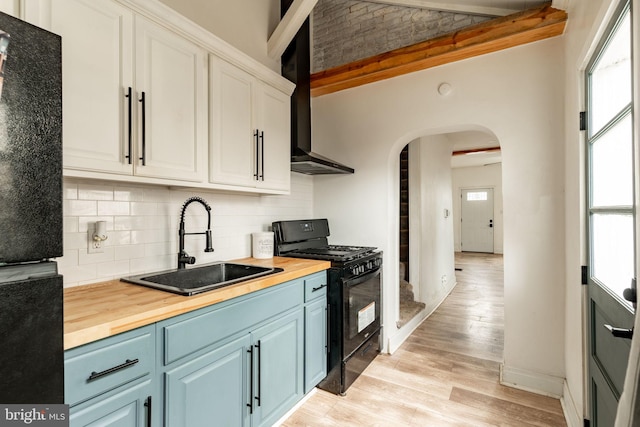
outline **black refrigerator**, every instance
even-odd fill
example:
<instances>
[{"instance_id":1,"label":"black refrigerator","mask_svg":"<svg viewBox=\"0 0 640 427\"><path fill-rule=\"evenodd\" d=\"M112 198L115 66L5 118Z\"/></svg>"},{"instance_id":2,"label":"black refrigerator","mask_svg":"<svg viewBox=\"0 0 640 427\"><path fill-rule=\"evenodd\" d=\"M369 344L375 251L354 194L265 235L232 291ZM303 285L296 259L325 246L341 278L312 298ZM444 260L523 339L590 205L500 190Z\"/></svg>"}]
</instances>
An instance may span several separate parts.
<instances>
[{"instance_id":1,"label":"black refrigerator","mask_svg":"<svg viewBox=\"0 0 640 427\"><path fill-rule=\"evenodd\" d=\"M58 36L0 12L0 404L39 404L64 402L63 330L63 283L55 262L50 259L63 256L62 233L62 125L61 40Z\"/></svg>"}]
</instances>

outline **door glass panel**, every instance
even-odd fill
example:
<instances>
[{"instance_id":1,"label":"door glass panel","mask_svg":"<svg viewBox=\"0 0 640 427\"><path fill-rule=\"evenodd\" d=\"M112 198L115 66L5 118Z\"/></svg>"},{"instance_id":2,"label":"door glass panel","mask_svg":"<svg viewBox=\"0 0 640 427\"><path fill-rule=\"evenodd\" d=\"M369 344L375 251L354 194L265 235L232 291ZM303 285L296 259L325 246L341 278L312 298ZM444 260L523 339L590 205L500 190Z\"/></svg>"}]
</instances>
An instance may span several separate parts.
<instances>
[{"instance_id":1,"label":"door glass panel","mask_svg":"<svg viewBox=\"0 0 640 427\"><path fill-rule=\"evenodd\" d=\"M610 214L593 214L592 219L592 276L615 294L622 298L622 293L625 288L629 287L631 279L634 275L634 245L633 216L629 214Z\"/></svg>"},{"instance_id":2,"label":"door glass panel","mask_svg":"<svg viewBox=\"0 0 640 427\"><path fill-rule=\"evenodd\" d=\"M592 150L592 207L619 206L631 206L633 202L632 143L632 129L631 114L606 132L593 143Z\"/></svg>"},{"instance_id":3,"label":"door glass panel","mask_svg":"<svg viewBox=\"0 0 640 427\"><path fill-rule=\"evenodd\" d=\"M487 193L486 191L483 191L479 192L468 192L467 195L467 201L486 201L487 199Z\"/></svg>"},{"instance_id":4,"label":"door glass panel","mask_svg":"<svg viewBox=\"0 0 640 427\"><path fill-rule=\"evenodd\" d=\"M616 30L601 57L597 60L591 73L591 121L590 134L594 135L620 111L631 102L631 84L632 80L631 53L631 36L630 13L626 15Z\"/></svg>"}]
</instances>

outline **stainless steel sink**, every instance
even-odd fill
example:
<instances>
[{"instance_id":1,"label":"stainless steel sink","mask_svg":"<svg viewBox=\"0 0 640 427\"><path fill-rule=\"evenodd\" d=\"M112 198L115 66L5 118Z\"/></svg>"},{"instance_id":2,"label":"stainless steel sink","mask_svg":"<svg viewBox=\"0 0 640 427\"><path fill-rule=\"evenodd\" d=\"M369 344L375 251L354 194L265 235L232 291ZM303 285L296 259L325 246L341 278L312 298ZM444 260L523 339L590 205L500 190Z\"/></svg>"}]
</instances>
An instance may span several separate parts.
<instances>
[{"instance_id":1,"label":"stainless steel sink","mask_svg":"<svg viewBox=\"0 0 640 427\"><path fill-rule=\"evenodd\" d=\"M223 262L186 269L178 269L132 276L120 279L126 282L158 289L184 295L192 295L220 288L229 285L283 271L284 269Z\"/></svg>"}]
</instances>

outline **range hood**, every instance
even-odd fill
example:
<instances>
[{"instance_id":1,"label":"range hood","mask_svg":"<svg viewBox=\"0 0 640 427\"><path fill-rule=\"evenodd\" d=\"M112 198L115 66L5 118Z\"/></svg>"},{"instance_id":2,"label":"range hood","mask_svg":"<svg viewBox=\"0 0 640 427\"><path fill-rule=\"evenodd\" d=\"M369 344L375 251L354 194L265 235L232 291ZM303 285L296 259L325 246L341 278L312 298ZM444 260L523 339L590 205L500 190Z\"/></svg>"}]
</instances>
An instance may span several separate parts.
<instances>
[{"instance_id":1,"label":"range hood","mask_svg":"<svg viewBox=\"0 0 640 427\"><path fill-rule=\"evenodd\" d=\"M315 153L311 151L310 68L310 50L309 19L307 18L297 34L283 54L281 59L283 76L297 85L291 97L291 170L297 172L310 175L333 174L354 174L354 169ZM282 15L286 12L291 0L282 0Z\"/></svg>"}]
</instances>

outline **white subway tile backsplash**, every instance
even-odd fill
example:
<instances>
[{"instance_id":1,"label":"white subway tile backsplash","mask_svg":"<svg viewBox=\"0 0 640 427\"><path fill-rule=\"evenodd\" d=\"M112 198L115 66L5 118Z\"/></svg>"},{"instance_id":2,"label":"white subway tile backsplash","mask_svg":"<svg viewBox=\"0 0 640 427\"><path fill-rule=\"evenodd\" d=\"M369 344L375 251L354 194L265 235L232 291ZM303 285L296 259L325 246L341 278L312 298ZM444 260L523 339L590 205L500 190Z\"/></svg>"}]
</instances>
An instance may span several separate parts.
<instances>
[{"instance_id":1,"label":"white subway tile backsplash","mask_svg":"<svg viewBox=\"0 0 640 427\"><path fill-rule=\"evenodd\" d=\"M141 244L129 244L131 245L114 246L114 257L116 261L136 259L145 257L145 245Z\"/></svg>"},{"instance_id":2,"label":"white subway tile backsplash","mask_svg":"<svg viewBox=\"0 0 640 427\"><path fill-rule=\"evenodd\" d=\"M107 231L108 239L103 243L107 246L126 245L131 244L131 232L127 230L122 231Z\"/></svg>"},{"instance_id":3,"label":"white subway tile backsplash","mask_svg":"<svg viewBox=\"0 0 640 427\"><path fill-rule=\"evenodd\" d=\"M86 265L80 265L68 266L64 268L60 268L60 273L63 274L65 286L69 284L76 285L103 280L103 278L99 278L97 274L97 264L88 264Z\"/></svg>"},{"instance_id":4,"label":"white subway tile backsplash","mask_svg":"<svg viewBox=\"0 0 640 427\"><path fill-rule=\"evenodd\" d=\"M76 250L83 249L87 250L88 244L88 235L86 232L82 233L83 232L67 233L65 232L63 235L63 245L64 251L76 249Z\"/></svg>"},{"instance_id":5,"label":"white subway tile backsplash","mask_svg":"<svg viewBox=\"0 0 640 427\"><path fill-rule=\"evenodd\" d=\"M114 190L112 186L103 185L87 184L78 184L78 199L85 200L114 200Z\"/></svg>"},{"instance_id":6,"label":"white subway tile backsplash","mask_svg":"<svg viewBox=\"0 0 640 427\"><path fill-rule=\"evenodd\" d=\"M212 206L213 253L204 253L204 235L187 236L184 243L188 253L197 258L197 264L251 256L251 232L270 230L272 221L311 218L313 211L313 178L292 173L291 196L262 196L253 194L172 189L157 186L128 184L68 178L63 183L64 205L64 256L58 259L60 273L64 275L65 286L73 286L108 280L129 275L175 268L178 243L178 229L180 213L184 202L191 196L200 196ZM88 254L88 229L97 220L106 221L108 238L102 254ZM190 204L185 214L185 229L189 232L202 232L207 226L207 213L200 204Z\"/></svg>"},{"instance_id":7,"label":"white subway tile backsplash","mask_svg":"<svg viewBox=\"0 0 640 427\"><path fill-rule=\"evenodd\" d=\"M100 200L97 201L98 207L98 215L130 215L130 203L122 201L104 201Z\"/></svg>"},{"instance_id":8,"label":"white subway tile backsplash","mask_svg":"<svg viewBox=\"0 0 640 427\"><path fill-rule=\"evenodd\" d=\"M80 231L78 230L79 224L79 218L77 217L70 217L72 216L66 217L67 216L63 217L63 228L65 232L74 233Z\"/></svg>"},{"instance_id":9,"label":"white subway tile backsplash","mask_svg":"<svg viewBox=\"0 0 640 427\"><path fill-rule=\"evenodd\" d=\"M79 250L78 255L78 265L92 265L105 262L114 261L114 251L113 247L108 247L103 245L103 253L89 253L85 250Z\"/></svg>"},{"instance_id":10,"label":"white subway tile backsplash","mask_svg":"<svg viewBox=\"0 0 640 427\"><path fill-rule=\"evenodd\" d=\"M131 202L130 205L130 214L133 216L149 215L149 216L161 214L158 208L158 203L152 202Z\"/></svg>"},{"instance_id":11,"label":"white subway tile backsplash","mask_svg":"<svg viewBox=\"0 0 640 427\"><path fill-rule=\"evenodd\" d=\"M83 216L90 215L94 216L98 214L97 205L97 201L85 200L77 200L72 199L68 200L65 200L63 204L63 216Z\"/></svg>"},{"instance_id":12,"label":"white subway tile backsplash","mask_svg":"<svg viewBox=\"0 0 640 427\"><path fill-rule=\"evenodd\" d=\"M113 194L113 200L120 201L131 201L129 202L138 201L144 201L143 194L143 190L140 188L115 187Z\"/></svg>"},{"instance_id":13,"label":"white subway tile backsplash","mask_svg":"<svg viewBox=\"0 0 640 427\"><path fill-rule=\"evenodd\" d=\"M129 260L120 260L116 261L97 264L97 275L106 279L110 279L117 278L129 275L130 266Z\"/></svg>"},{"instance_id":14,"label":"white subway tile backsplash","mask_svg":"<svg viewBox=\"0 0 640 427\"><path fill-rule=\"evenodd\" d=\"M73 200L78 199L78 188L77 184L69 183L64 182L66 183L63 183L63 196L64 200Z\"/></svg>"}]
</instances>

